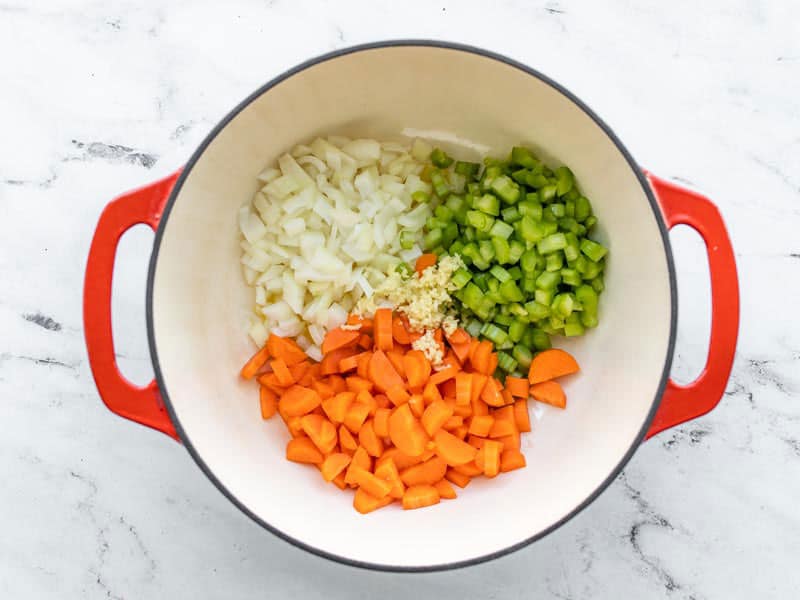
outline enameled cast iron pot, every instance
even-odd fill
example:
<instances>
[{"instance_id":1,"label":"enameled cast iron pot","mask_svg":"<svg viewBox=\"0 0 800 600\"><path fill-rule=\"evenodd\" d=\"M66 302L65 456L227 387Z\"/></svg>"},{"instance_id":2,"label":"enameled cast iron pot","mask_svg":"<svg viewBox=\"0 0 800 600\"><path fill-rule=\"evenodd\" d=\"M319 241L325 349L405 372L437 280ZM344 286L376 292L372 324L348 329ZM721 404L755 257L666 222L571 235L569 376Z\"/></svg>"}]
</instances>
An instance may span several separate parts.
<instances>
[{"instance_id":1,"label":"enameled cast iron pot","mask_svg":"<svg viewBox=\"0 0 800 600\"><path fill-rule=\"evenodd\" d=\"M339 51L308 61L264 85L226 116L194 153L186 166L170 177L114 199L102 213L92 242L85 279L84 322L90 364L102 399L114 413L164 432L183 444L206 475L239 508L266 529L311 552L352 565L399 571L422 571L466 566L506 554L552 532L596 498L615 478L644 438L710 411L721 399L732 364L738 331L739 300L734 254L719 212L708 199L644 173L610 129L588 107L561 86L528 67L486 51L448 43L407 41L371 44ZM261 421L255 386L238 378L239 368L254 350L245 332L253 298L241 275L237 208L252 198L260 169L297 143L330 133L383 139L425 137L462 156L503 155L514 144L530 145L551 162L569 164L600 218L598 237L611 248L598 328L562 345L575 354L584 370L566 382L570 403L566 411L545 407L524 445L529 467L492 480L475 480L456 500L411 513L392 507L363 517L353 510L350 496L324 483L316 470L300 467L283 458L288 435L281 420ZM110 312L111 288L117 242L126 229L143 222L156 230L146 292L148 336L156 380L141 389L122 378L115 361ZM703 236L708 251L712 298L711 339L706 367L695 382L682 387L669 380L677 320L676 283L668 229L683 222Z\"/></svg>"}]
</instances>

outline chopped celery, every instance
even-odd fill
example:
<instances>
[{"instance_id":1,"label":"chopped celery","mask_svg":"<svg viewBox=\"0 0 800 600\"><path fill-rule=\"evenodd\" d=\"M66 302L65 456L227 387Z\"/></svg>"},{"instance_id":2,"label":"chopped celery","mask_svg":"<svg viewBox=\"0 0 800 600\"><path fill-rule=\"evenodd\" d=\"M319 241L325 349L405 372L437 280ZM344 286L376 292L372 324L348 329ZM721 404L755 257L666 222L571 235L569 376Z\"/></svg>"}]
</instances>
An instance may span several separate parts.
<instances>
[{"instance_id":1,"label":"chopped celery","mask_svg":"<svg viewBox=\"0 0 800 600\"><path fill-rule=\"evenodd\" d=\"M468 178L469 179L474 179L477 175L480 169L480 164L471 162L461 161L456 161L454 169L455 172Z\"/></svg>"},{"instance_id":2,"label":"chopped celery","mask_svg":"<svg viewBox=\"0 0 800 600\"><path fill-rule=\"evenodd\" d=\"M481 329L481 335L482 335L491 341L496 344L500 344L507 340L507 333L494 324L492 323L484 323Z\"/></svg>"},{"instance_id":3,"label":"chopped celery","mask_svg":"<svg viewBox=\"0 0 800 600\"><path fill-rule=\"evenodd\" d=\"M498 263L503 264L507 264L511 262L510 257L510 247L508 242L503 237L492 237L491 241L495 251L495 257Z\"/></svg>"},{"instance_id":4,"label":"chopped celery","mask_svg":"<svg viewBox=\"0 0 800 600\"><path fill-rule=\"evenodd\" d=\"M447 196L451 190L451 189L441 172L437 171L432 171L430 176L432 185L435 193L438 197L443 198Z\"/></svg>"},{"instance_id":5,"label":"chopped celery","mask_svg":"<svg viewBox=\"0 0 800 600\"><path fill-rule=\"evenodd\" d=\"M511 276L506 269L498 265L494 265L488 272L495 277L501 283L511 279Z\"/></svg>"},{"instance_id":6,"label":"chopped celery","mask_svg":"<svg viewBox=\"0 0 800 600\"><path fill-rule=\"evenodd\" d=\"M562 269L563 265L563 254L559 252L555 252L546 256L546 264L545 269L549 272L558 271Z\"/></svg>"},{"instance_id":7,"label":"chopped celery","mask_svg":"<svg viewBox=\"0 0 800 600\"><path fill-rule=\"evenodd\" d=\"M597 262L605 256L607 252L606 248L600 244L589 239L582 239L580 246L581 251L592 261Z\"/></svg>"},{"instance_id":8,"label":"chopped celery","mask_svg":"<svg viewBox=\"0 0 800 600\"><path fill-rule=\"evenodd\" d=\"M574 176L570 169L566 166L562 166L557 168L555 172L557 179L557 192L558 196L563 196L573 188L574 182Z\"/></svg>"},{"instance_id":9,"label":"chopped celery","mask_svg":"<svg viewBox=\"0 0 800 600\"><path fill-rule=\"evenodd\" d=\"M464 287L470 280L472 278L472 274L467 270L463 268L458 268L453 274L451 278L451 282L456 289L460 289Z\"/></svg>"},{"instance_id":10,"label":"chopped celery","mask_svg":"<svg viewBox=\"0 0 800 600\"><path fill-rule=\"evenodd\" d=\"M525 330L527 326L525 322L518 320L513 320L511 324L508 327L508 336L511 341L516 343L520 341Z\"/></svg>"},{"instance_id":11,"label":"chopped celery","mask_svg":"<svg viewBox=\"0 0 800 600\"><path fill-rule=\"evenodd\" d=\"M514 231L514 227L500 220L495 220L493 225L489 232L492 237L498 237L508 239Z\"/></svg>"},{"instance_id":12,"label":"chopped celery","mask_svg":"<svg viewBox=\"0 0 800 600\"><path fill-rule=\"evenodd\" d=\"M537 245L537 249L540 254L547 254L564 249L567 245L565 234L558 232L560 233L554 233L539 241Z\"/></svg>"},{"instance_id":13,"label":"chopped celery","mask_svg":"<svg viewBox=\"0 0 800 600\"><path fill-rule=\"evenodd\" d=\"M410 195L413 201L421 204L424 203L428 203L430 200L430 195L423 190L417 190Z\"/></svg>"},{"instance_id":14,"label":"chopped celery","mask_svg":"<svg viewBox=\"0 0 800 600\"><path fill-rule=\"evenodd\" d=\"M494 219L492 217L481 211L475 210L469 210L466 215L466 220L469 225L475 228L476 231L486 232L490 231L494 223Z\"/></svg>"},{"instance_id":15,"label":"chopped celery","mask_svg":"<svg viewBox=\"0 0 800 600\"><path fill-rule=\"evenodd\" d=\"M491 194L484 194L475 199L473 203L473 208L482 211L482 212L496 217L500 215L500 204L498 198Z\"/></svg>"},{"instance_id":16,"label":"chopped celery","mask_svg":"<svg viewBox=\"0 0 800 600\"><path fill-rule=\"evenodd\" d=\"M403 278L407 278L411 276L413 272L411 268L406 262L401 262L396 266L395 271L399 273Z\"/></svg>"},{"instance_id":17,"label":"chopped celery","mask_svg":"<svg viewBox=\"0 0 800 600\"><path fill-rule=\"evenodd\" d=\"M506 175L500 175L493 180L491 184L491 190L505 202L508 204L512 204L518 201L521 193L520 190L519 185Z\"/></svg>"},{"instance_id":18,"label":"chopped celery","mask_svg":"<svg viewBox=\"0 0 800 600\"><path fill-rule=\"evenodd\" d=\"M533 357L531 352L529 348L521 344L516 344L512 350L512 354L513 358L517 361L520 366L527 370L530 366Z\"/></svg>"},{"instance_id":19,"label":"chopped celery","mask_svg":"<svg viewBox=\"0 0 800 600\"><path fill-rule=\"evenodd\" d=\"M517 280L521 279L522 274L522 270L518 267L516 266L509 269L508 268L508 272L512 279Z\"/></svg>"},{"instance_id":20,"label":"chopped celery","mask_svg":"<svg viewBox=\"0 0 800 600\"><path fill-rule=\"evenodd\" d=\"M416 234L408 230L404 230L400 232L399 242L400 240L400 245L403 249L407 250L412 248L416 240Z\"/></svg>"},{"instance_id":21,"label":"chopped celery","mask_svg":"<svg viewBox=\"0 0 800 600\"><path fill-rule=\"evenodd\" d=\"M517 367L518 363L513 357L505 352L501 351L497 354L498 362L498 368L508 373L514 371Z\"/></svg>"},{"instance_id":22,"label":"chopped celery","mask_svg":"<svg viewBox=\"0 0 800 600\"><path fill-rule=\"evenodd\" d=\"M535 156L531 152L530 150L524 147L516 146L512 148L510 160L512 164L519 165L526 168L533 168L538 162Z\"/></svg>"},{"instance_id":23,"label":"chopped celery","mask_svg":"<svg viewBox=\"0 0 800 600\"><path fill-rule=\"evenodd\" d=\"M438 148L433 148L435 149L431 152L430 159L435 166L443 169L449 167L453 163L453 159L445 153L445 152Z\"/></svg>"}]
</instances>

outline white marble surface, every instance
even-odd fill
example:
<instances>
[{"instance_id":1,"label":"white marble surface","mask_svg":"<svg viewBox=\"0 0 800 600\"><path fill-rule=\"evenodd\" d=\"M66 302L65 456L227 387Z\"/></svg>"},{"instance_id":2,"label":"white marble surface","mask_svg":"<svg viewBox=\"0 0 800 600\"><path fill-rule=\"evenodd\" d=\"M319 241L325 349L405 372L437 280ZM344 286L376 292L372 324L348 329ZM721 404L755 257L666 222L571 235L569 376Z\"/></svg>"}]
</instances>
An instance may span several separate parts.
<instances>
[{"instance_id":1,"label":"white marble surface","mask_svg":"<svg viewBox=\"0 0 800 600\"><path fill-rule=\"evenodd\" d=\"M4 598L588 598L791 598L800 590L800 405L800 328L793 309L800 289L800 174L800 4L784 0L710 0L706 2L552 1L454 2L174 1L0 1L0 463L0 596ZM173 171L224 113L263 81L313 55L359 42L406 37L451 39L483 46L529 63L571 88L612 125L642 166L706 192L722 209L735 245L742 288L742 322L738 358L725 398L714 413L645 443L617 481L589 508L554 534L506 558L462 571L420 575L384 574L351 569L309 555L269 535L237 511L200 472L184 449L164 436L112 416L100 403L86 362L81 323L82 276L90 238L101 208L115 194ZM124 368L141 382L151 374L144 333L144 278L152 234L139 228L125 238L116 285L115 326ZM696 236L675 232L680 287L680 329L675 373L684 379L701 368L708 326L707 273Z\"/></svg>"}]
</instances>

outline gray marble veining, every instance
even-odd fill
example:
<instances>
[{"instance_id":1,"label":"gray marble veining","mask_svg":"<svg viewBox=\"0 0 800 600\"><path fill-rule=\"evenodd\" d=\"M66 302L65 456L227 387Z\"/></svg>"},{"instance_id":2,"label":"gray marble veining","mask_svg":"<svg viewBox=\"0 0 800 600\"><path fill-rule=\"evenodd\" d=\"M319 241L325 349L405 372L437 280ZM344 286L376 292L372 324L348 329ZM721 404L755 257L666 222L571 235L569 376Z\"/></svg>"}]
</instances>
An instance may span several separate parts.
<instances>
[{"instance_id":1,"label":"gray marble veining","mask_svg":"<svg viewBox=\"0 0 800 600\"><path fill-rule=\"evenodd\" d=\"M442 2L235 0L227 3L69 0L37 3L10 0L0 3L0 132L0 424L0 468L5 477L0 493L0 595L4 598L561 598L667 598L671 599L792 598L800 592L800 509L800 328L792 308L800 290L800 109L795 88L800 78L800 4L765 0L689 2L560 1ZM483 46L526 62L560 81L590 104L618 133L640 163L660 175L703 191L721 208L735 246L742 290L742 321L738 356L726 395L714 413L645 442L618 480L582 514L548 537L508 557L462 571L420 575L392 575L354 570L305 554L256 527L220 495L177 443L111 415L99 400L86 362L81 323L81 286L88 245L100 210L115 194L165 175L180 165L220 116L259 84L309 56L356 43L403 36L449 39ZM144 263L153 235L136 230L126 239L115 289L115 327L121 364L135 379L145 382L151 373L144 335ZM703 363L708 328L708 272L696 237L675 231L680 297L680 323L674 376L688 381Z\"/></svg>"}]
</instances>

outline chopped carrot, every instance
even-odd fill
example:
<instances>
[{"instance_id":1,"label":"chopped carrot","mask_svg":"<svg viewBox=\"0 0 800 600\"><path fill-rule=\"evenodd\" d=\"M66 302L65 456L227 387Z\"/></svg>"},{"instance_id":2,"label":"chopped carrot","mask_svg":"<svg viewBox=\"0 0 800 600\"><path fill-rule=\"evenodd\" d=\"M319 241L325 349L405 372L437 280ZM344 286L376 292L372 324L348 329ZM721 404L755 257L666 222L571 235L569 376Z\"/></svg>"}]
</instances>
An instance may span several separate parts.
<instances>
[{"instance_id":1,"label":"chopped carrot","mask_svg":"<svg viewBox=\"0 0 800 600\"><path fill-rule=\"evenodd\" d=\"M529 383L527 378L522 378L510 376L507 376L505 380L505 389L509 391L512 396L519 398L527 398L529 391Z\"/></svg>"},{"instance_id":2,"label":"chopped carrot","mask_svg":"<svg viewBox=\"0 0 800 600\"><path fill-rule=\"evenodd\" d=\"M500 472L506 472L526 466L526 461L524 455L519 450L511 449L506 449L501 453L500 460Z\"/></svg>"},{"instance_id":3,"label":"chopped carrot","mask_svg":"<svg viewBox=\"0 0 800 600\"><path fill-rule=\"evenodd\" d=\"M528 379L531 384L536 384L574 373L579 371L579 366L574 357L564 350L554 348L543 351L537 354L532 361L530 366Z\"/></svg>"},{"instance_id":4,"label":"chopped carrot","mask_svg":"<svg viewBox=\"0 0 800 600\"><path fill-rule=\"evenodd\" d=\"M336 374L332 374L328 378L329 383L333 389L335 394L343 392L348 390L345 380L341 375Z\"/></svg>"},{"instance_id":5,"label":"chopped carrot","mask_svg":"<svg viewBox=\"0 0 800 600\"><path fill-rule=\"evenodd\" d=\"M358 315L351 313L347 318L346 324L349 326L358 326L361 333L371 333L373 325L372 323L372 319L362 317Z\"/></svg>"},{"instance_id":6,"label":"chopped carrot","mask_svg":"<svg viewBox=\"0 0 800 600\"><path fill-rule=\"evenodd\" d=\"M444 477L447 469L447 464L437 456L434 457L420 464L409 467L401 472L401 478L404 484L408 486L419 485L433 485Z\"/></svg>"},{"instance_id":7,"label":"chopped carrot","mask_svg":"<svg viewBox=\"0 0 800 600\"><path fill-rule=\"evenodd\" d=\"M373 342L372 338L367 334L361 334L358 340L357 345L364 350L368 350L372 348Z\"/></svg>"},{"instance_id":8,"label":"chopped carrot","mask_svg":"<svg viewBox=\"0 0 800 600\"><path fill-rule=\"evenodd\" d=\"M393 318L392 323L392 330L394 341L402 345L410 345L411 343L406 320L398 316Z\"/></svg>"},{"instance_id":9,"label":"chopped carrot","mask_svg":"<svg viewBox=\"0 0 800 600\"><path fill-rule=\"evenodd\" d=\"M429 381L425 386L423 393L423 398L427 406L434 402L442 400L442 396L437 386Z\"/></svg>"},{"instance_id":10,"label":"chopped carrot","mask_svg":"<svg viewBox=\"0 0 800 600\"><path fill-rule=\"evenodd\" d=\"M476 452L474 448L462 440L441 428L434 436L434 441L436 445L435 452L439 456L450 466L455 466L462 465L474 459Z\"/></svg>"},{"instance_id":11,"label":"chopped carrot","mask_svg":"<svg viewBox=\"0 0 800 600\"><path fill-rule=\"evenodd\" d=\"M470 358L470 362L474 370L485 375L491 375L495 372L491 368L490 359L493 346L491 342L487 340L482 340L474 351Z\"/></svg>"},{"instance_id":12,"label":"chopped carrot","mask_svg":"<svg viewBox=\"0 0 800 600\"><path fill-rule=\"evenodd\" d=\"M403 380L387 357L385 353L379 349L373 353L370 359L368 367L368 375L370 380L374 383L376 388L380 391L385 392L392 386L404 386Z\"/></svg>"},{"instance_id":13,"label":"chopped carrot","mask_svg":"<svg viewBox=\"0 0 800 600\"><path fill-rule=\"evenodd\" d=\"M257 373L262 366L264 366L269 358L270 354L268 346L265 346L259 350L245 363L240 372L241 377L245 379L252 379Z\"/></svg>"},{"instance_id":14,"label":"chopped carrot","mask_svg":"<svg viewBox=\"0 0 800 600\"><path fill-rule=\"evenodd\" d=\"M342 453L332 453L325 458L320 468L323 477L326 482L333 481L337 476L343 472L345 468L349 465L351 458L349 455Z\"/></svg>"},{"instance_id":15,"label":"chopped carrot","mask_svg":"<svg viewBox=\"0 0 800 600\"><path fill-rule=\"evenodd\" d=\"M498 356L497 352L492 352L489 357L489 364L488 368L487 375L492 375L497 370L498 362Z\"/></svg>"},{"instance_id":16,"label":"chopped carrot","mask_svg":"<svg viewBox=\"0 0 800 600\"><path fill-rule=\"evenodd\" d=\"M303 430L317 447L324 455L332 452L337 443L337 439L336 430L333 424L326 418L317 414L309 414L301 417L301 425Z\"/></svg>"},{"instance_id":17,"label":"chopped carrot","mask_svg":"<svg viewBox=\"0 0 800 600\"><path fill-rule=\"evenodd\" d=\"M293 365L308 359L305 352L299 347L295 341L288 338L281 337L271 333L267 341L267 347L272 358L280 358L288 365Z\"/></svg>"},{"instance_id":18,"label":"chopped carrot","mask_svg":"<svg viewBox=\"0 0 800 600\"><path fill-rule=\"evenodd\" d=\"M263 386L268 388L280 396L285 391L286 387L279 384L278 380L275 374L271 372L257 376L257 381Z\"/></svg>"},{"instance_id":19,"label":"chopped carrot","mask_svg":"<svg viewBox=\"0 0 800 600\"><path fill-rule=\"evenodd\" d=\"M488 377L482 374L474 371L471 375L473 379L471 389L471 401L474 408L475 401L481 397L481 393L488 380Z\"/></svg>"},{"instance_id":20,"label":"chopped carrot","mask_svg":"<svg viewBox=\"0 0 800 600\"><path fill-rule=\"evenodd\" d=\"M403 365L404 373L410 387L415 388L422 387L428 382L431 372L431 364L423 352L418 350L412 350L403 355Z\"/></svg>"},{"instance_id":21,"label":"chopped carrot","mask_svg":"<svg viewBox=\"0 0 800 600\"><path fill-rule=\"evenodd\" d=\"M311 387L324 399L332 397L335 395L335 391L328 378L322 379L316 379L312 382Z\"/></svg>"},{"instance_id":22,"label":"chopped carrot","mask_svg":"<svg viewBox=\"0 0 800 600\"><path fill-rule=\"evenodd\" d=\"M401 499L405 490L405 486L402 481L397 467L392 459L389 458L376 465L374 473L378 477L390 483L392 487L388 495L395 499Z\"/></svg>"},{"instance_id":23,"label":"chopped carrot","mask_svg":"<svg viewBox=\"0 0 800 600\"><path fill-rule=\"evenodd\" d=\"M402 499L402 505L405 510L415 509L439 503L440 497L436 488L431 485L420 485L407 487Z\"/></svg>"},{"instance_id":24,"label":"chopped carrot","mask_svg":"<svg viewBox=\"0 0 800 600\"><path fill-rule=\"evenodd\" d=\"M358 353L353 348L347 347L349 348L340 348L324 355L320 365L320 374L324 376L339 373L341 360Z\"/></svg>"},{"instance_id":25,"label":"chopped carrot","mask_svg":"<svg viewBox=\"0 0 800 600\"><path fill-rule=\"evenodd\" d=\"M377 408L377 403L373 395L367 390L362 390L357 393L356 397L356 401L366 405L369 407L368 415L373 416Z\"/></svg>"},{"instance_id":26,"label":"chopped carrot","mask_svg":"<svg viewBox=\"0 0 800 600\"><path fill-rule=\"evenodd\" d=\"M474 447L480 451L483 445L486 440L484 437L480 437L475 435L469 435L466 441L470 445Z\"/></svg>"},{"instance_id":27,"label":"chopped carrot","mask_svg":"<svg viewBox=\"0 0 800 600\"><path fill-rule=\"evenodd\" d=\"M304 432L302 428L302 424L301 417L297 416L293 417L290 417L285 421L288 429L291 436L295 438L300 437L307 437Z\"/></svg>"},{"instance_id":28,"label":"chopped carrot","mask_svg":"<svg viewBox=\"0 0 800 600\"><path fill-rule=\"evenodd\" d=\"M496 476L500 471L500 456L503 449L503 444L494 440L485 440L477 454L475 461L477 468L481 469L485 476L491 478Z\"/></svg>"},{"instance_id":29,"label":"chopped carrot","mask_svg":"<svg viewBox=\"0 0 800 600\"><path fill-rule=\"evenodd\" d=\"M387 351L391 351L393 347L392 322L392 311L388 308L379 308L375 313L373 320L374 324L374 338L376 350Z\"/></svg>"},{"instance_id":30,"label":"chopped carrot","mask_svg":"<svg viewBox=\"0 0 800 600\"><path fill-rule=\"evenodd\" d=\"M310 412L320 405L322 400L320 396L315 390L297 385L293 385L283 393L279 401L281 411L290 416L301 416Z\"/></svg>"},{"instance_id":31,"label":"chopped carrot","mask_svg":"<svg viewBox=\"0 0 800 600\"><path fill-rule=\"evenodd\" d=\"M362 360L362 356L367 352L363 352L358 354L357 354L341 359L339 365L339 373L346 373L349 371L355 370L358 366L360 360Z\"/></svg>"},{"instance_id":32,"label":"chopped carrot","mask_svg":"<svg viewBox=\"0 0 800 600\"><path fill-rule=\"evenodd\" d=\"M453 411L449 405L440 399L433 402L426 407L421 419L423 427L429 436L433 436L452 415Z\"/></svg>"},{"instance_id":33,"label":"chopped carrot","mask_svg":"<svg viewBox=\"0 0 800 600\"><path fill-rule=\"evenodd\" d=\"M377 408L373 420L373 427L375 432L379 437L384 438L389 437L388 421L391 411L389 408Z\"/></svg>"},{"instance_id":34,"label":"chopped carrot","mask_svg":"<svg viewBox=\"0 0 800 600\"><path fill-rule=\"evenodd\" d=\"M455 471L465 475L469 477L476 477L483 474L483 470L479 468L473 459L467 463L460 465L452 467ZM478 452L476 449L475 451L476 457Z\"/></svg>"},{"instance_id":35,"label":"chopped carrot","mask_svg":"<svg viewBox=\"0 0 800 600\"><path fill-rule=\"evenodd\" d=\"M505 403L500 392L499 385L499 381L493 378L489 378L481 394L481 399L488 405L494 407L502 407Z\"/></svg>"},{"instance_id":36,"label":"chopped carrot","mask_svg":"<svg viewBox=\"0 0 800 600\"><path fill-rule=\"evenodd\" d=\"M344 421L349 407L355 398L354 392L342 392L330 398L323 400L321 405L326 415L333 423L340 424Z\"/></svg>"},{"instance_id":37,"label":"chopped carrot","mask_svg":"<svg viewBox=\"0 0 800 600\"><path fill-rule=\"evenodd\" d=\"M455 396L457 405L461 405L470 406L471 400L472 374L464 372L460 372L455 375L456 388L456 392Z\"/></svg>"},{"instance_id":38,"label":"chopped carrot","mask_svg":"<svg viewBox=\"0 0 800 600\"><path fill-rule=\"evenodd\" d=\"M343 422L344 426L354 434L358 434L358 432L368 416L370 408L368 405L358 402L354 402L348 409Z\"/></svg>"},{"instance_id":39,"label":"chopped carrot","mask_svg":"<svg viewBox=\"0 0 800 600\"><path fill-rule=\"evenodd\" d=\"M458 486L463 489L468 485L471 480L470 477L454 470L455 469L449 468L445 475L445 479L450 482Z\"/></svg>"},{"instance_id":40,"label":"chopped carrot","mask_svg":"<svg viewBox=\"0 0 800 600\"><path fill-rule=\"evenodd\" d=\"M562 409L566 407L566 397L562 388L556 381L545 381L545 382L533 384L530 388L530 393L532 397L538 401L543 402Z\"/></svg>"},{"instance_id":41,"label":"chopped carrot","mask_svg":"<svg viewBox=\"0 0 800 600\"><path fill-rule=\"evenodd\" d=\"M465 440L468 434L468 425L463 424L450 431L454 436L461 440Z\"/></svg>"},{"instance_id":42,"label":"chopped carrot","mask_svg":"<svg viewBox=\"0 0 800 600\"><path fill-rule=\"evenodd\" d=\"M372 469L372 459L363 447L359 446L354 453L350 464L347 469L345 476L345 482L349 485L354 486L358 485L355 479L355 469L359 468L370 472Z\"/></svg>"},{"instance_id":43,"label":"chopped carrot","mask_svg":"<svg viewBox=\"0 0 800 600\"><path fill-rule=\"evenodd\" d=\"M347 484L345 482L345 471L341 471L332 481L339 489L343 490L347 488Z\"/></svg>"},{"instance_id":44,"label":"chopped carrot","mask_svg":"<svg viewBox=\"0 0 800 600\"><path fill-rule=\"evenodd\" d=\"M418 456L424 452L428 437L420 422L412 413L407 403L395 409L389 419L389 429L390 437L394 445L404 453L410 456Z\"/></svg>"},{"instance_id":45,"label":"chopped carrot","mask_svg":"<svg viewBox=\"0 0 800 600\"><path fill-rule=\"evenodd\" d=\"M382 498L376 498L368 493L363 488L359 487L354 495L353 504L354 508L361 514L367 514L385 506L391 503L393 498L389 496Z\"/></svg>"},{"instance_id":46,"label":"chopped carrot","mask_svg":"<svg viewBox=\"0 0 800 600\"><path fill-rule=\"evenodd\" d=\"M358 445L355 439L345 425L341 425L339 428L339 444L343 452L352 455L357 449Z\"/></svg>"},{"instance_id":47,"label":"chopped carrot","mask_svg":"<svg viewBox=\"0 0 800 600\"><path fill-rule=\"evenodd\" d=\"M389 408L393 407L393 405L386 395L382 394L378 394L374 396L376 408Z\"/></svg>"},{"instance_id":48,"label":"chopped carrot","mask_svg":"<svg viewBox=\"0 0 800 600\"><path fill-rule=\"evenodd\" d=\"M293 439L288 442L286 450L286 458L291 461L296 462L314 464L322 464L324 456L308 437L299 437Z\"/></svg>"},{"instance_id":49,"label":"chopped carrot","mask_svg":"<svg viewBox=\"0 0 800 600\"><path fill-rule=\"evenodd\" d=\"M457 495L454 489L446 479L441 479L434 484L434 486L437 490L441 499L455 499Z\"/></svg>"},{"instance_id":50,"label":"chopped carrot","mask_svg":"<svg viewBox=\"0 0 800 600\"><path fill-rule=\"evenodd\" d=\"M457 400L454 405L454 414L461 417L466 418L464 419L471 417L473 414L473 410L471 404L462 405L457 403Z\"/></svg>"},{"instance_id":51,"label":"chopped carrot","mask_svg":"<svg viewBox=\"0 0 800 600\"><path fill-rule=\"evenodd\" d=\"M530 416L528 411L527 398L523 398L515 401L514 406L514 415L517 428L519 432L530 432L531 430Z\"/></svg>"},{"instance_id":52,"label":"chopped carrot","mask_svg":"<svg viewBox=\"0 0 800 600\"><path fill-rule=\"evenodd\" d=\"M373 390L373 384L370 380L366 379L356 376L349 376L345 381L346 385L346 389L357 393L364 390L369 391Z\"/></svg>"},{"instance_id":53,"label":"chopped carrot","mask_svg":"<svg viewBox=\"0 0 800 600\"><path fill-rule=\"evenodd\" d=\"M515 399L507 389L502 389L500 392L504 405L511 405L515 403Z\"/></svg>"},{"instance_id":54,"label":"chopped carrot","mask_svg":"<svg viewBox=\"0 0 800 600\"><path fill-rule=\"evenodd\" d=\"M309 364L302 375L295 370L307 363L303 363L298 363L289 367L290 371L295 378L297 383L308 388L311 385L312 381L318 377L320 368L319 363Z\"/></svg>"},{"instance_id":55,"label":"chopped carrot","mask_svg":"<svg viewBox=\"0 0 800 600\"><path fill-rule=\"evenodd\" d=\"M375 475L367 470L355 464L352 468L352 478L355 484L372 496L380 499L386 497L392 488L391 484Z\"/></svg>"},{"instance_id":56,"label":"chopped carrot","mask_svg":"<svg viewBox=\"0 0 800 600\"><path fill-rule=\"evenodd\" d=\"M437 259L437 255L432 253L426 253L428 254L423 254L418 257L415 264L415 270L418 275L421 276L425 270L429 267L436 265Z\"/></svg>"},{"instance_id":57,"label":"chopped carrot","mask_svg":"<svg viewBox=\"0 0 800 600\"><path fill-rule=\"evenodd\" d=\"M372 419L365 422L358 432L358 440L360 445L366 450L368 454L374 457L378 457L382 455L384 448L383 442L374 430L374 424Z\"/></svg>"},{"instance_id":58,"label":"chopped carrot","mask_svg":"<svg viewBox=\"0 0 800 600\"><path fill-rule=\"evenodd\" d=\"M321 348L323 354L327 354L335 350L356 345L360 335L359 331L349 330L344 330L338 327L328 331L323 341Z\"/></svg>"},{"instance_id":59,"label":"chopped carrot","mask_svg":"<svg viewBox=\"0 0 800 600\"><path fill-rule=\"evenodd\" d=\"M520 450L520 445L521 437L518 431L515 430L511 435L495 438L497 441L502 443L505 449L511 449Z\"/></svg>"},{"instance_id":60,"label":"chopped carrot","mask_svg":"<svg viewBox=\"0 0 800 600\"><path fill-rule=\"evenodd\" d=\"M398 352L390 351L385 353L387 357L397 372L401 377L405 377L404 364L404 355Z\"/></svg>"},{"instance_id":61,"label":"chopped carrot","mask_svg":"<svg viewBox=\"0 0 800 600\"><path fill-rule=\"evenodd\" d=\"M409 394L406 390L404 386L400 385L395 385L387 390L386 393L387 396L392 402L395 406L399 406L408 402L410 398Z\"/></svg>"},{"instance_id":62,"label":"chopped carrot","mask_svg":"<svg viewBox=\"0 0 800 600\"><path fill-rule=\"evenodd\" d=\"M357 368L357 372L358 376L368 380L369 377L368 366L373 353L371 351L367 351L358 355Z\"/></svg>"},{"instance_id":63,"label":"chopped carrot","mask_svg":"<svg viewBox=\"0 0 800 600\"><path fill-rule=\"evenodd\" d=\"M300 383L300 380L304 378L305 375L311 367L311 363L307 360L294 364L287 367L290 373L294 383Z\"/></svg>"},{"instance_id":64,"label":"chopped carrot","mask_svg":"<svg viewBox=\"0 0 800 600\"><path fill-rule=\"evenodd\" d=\"M480 416L489 414L489 406L479 397L475 398L473 395L473 399L471 404L472 412L472 416Z\"/></svg>"},{"instance_id":65,"label":"chopped carrot","mask_svg":"<svg viewBox=\"0 0 800 600\"><path fill-rule=\"evenodd\" d=\"M412 465L418 464L423 461L422 455L414 457L405 454L396 447L391 447L386 450L377 462L378 465L388 460L392 460L400 471Z\"/></svg>"},{"instance_id":66,"label":"chopped carrot","mask_svg":"<svg viewBox=\"0 0 800 600\"><path fill-rule=\"evenodd\" d=\"M451 431L460 427L464 424L463 417L453 414L441 427L446 430Z\"/></svg>"},{"instance_id":67,"label":"chopped carrot","mask_svg":"<svg viewBox=\"0 0 800 600\"><path fill-rule=\"evenodd\" d=\"M475 435L483 437L487 437L491 429L494 422L494 417L490 415L480 415L478 416L473 416L469 428L469 433Z\"/></svg>"},{"instance_id":68,"label":"chopped carrot","mask_svg":"<svg viewBox=\"0 0 800 600\"><path fill-rule=\"evenodd\" d=\"M516 425L514 410L513 406L505 406L492 412L494 421L488 437L497 438L512 435L518 431Z\"/></svg>"},{"instance_id":69,"label":"chopped carrot","mask_svg":"<svg viewBox=\"0 0 800 600\"><path fill-rule=\"evenodd\" d=\"M431 375L429 382L438 385L450 379L454 378L459 371L457 367L451 365Z\"/></svg>"},{"instance_id":70,"label":"chopped carrot","mask_svg":"<svg viewBox=\"0 0 800 600\"><path fill-rule=\"evenodd\" d=\"M468 341L464 343L451 343L450 347L461 365L463 365L469 358L469 351L472 344Z\"/></svg>"},{"instance_id":71,"label":"chopped carrot","mask_svg":"<svg viewBox=\"0 0 800 600\"><path fill-rule=\"evenodd\" d=\"M278 396L271 390L264 386L260 386L260 407L262 418L265 420L271 418L276 413L278 405Z\"/></svg>"},{"instance_id":72,"label":"chopped carrot","mask_svg":"<svg viewBox=\"0 0 800 600\"><path fill-rule=\"evenodd\" d=\"M408 403L410 408L415 417L422 418L425 408L424 400L422 394L411 394L409 398Z\"/></svg>"}]
</instances>

